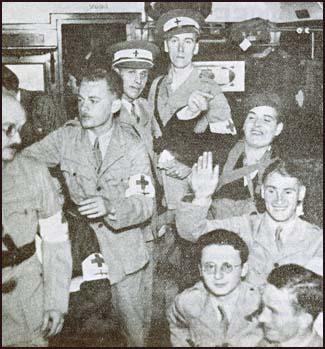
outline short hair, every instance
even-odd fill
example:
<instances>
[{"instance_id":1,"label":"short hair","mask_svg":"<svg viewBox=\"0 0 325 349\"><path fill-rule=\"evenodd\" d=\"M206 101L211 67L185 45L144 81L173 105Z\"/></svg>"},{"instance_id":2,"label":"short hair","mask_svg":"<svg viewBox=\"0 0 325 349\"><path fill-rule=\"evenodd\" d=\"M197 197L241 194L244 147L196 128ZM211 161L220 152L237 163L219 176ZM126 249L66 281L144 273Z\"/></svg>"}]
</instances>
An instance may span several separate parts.
<instances>
[{"instance_id":1,"label":"short hair","mask_svg":"<svg viewBox=\"0 0 325 349\"><path fill-rule=\"evenodd\" d=\"M18 92L19 88L19 80L15 73L13 72L3 64L2 65L2 86L3 86L9 91L13 91L16 93Z\"/></svg>"},{"instance_id":2,"label":"short hair","mask_svg":"<svg viewBox=\"0 0 325 349\"><path fill-rule=\"evenodd\" d=\"M249 253L248 247L244 240L237 234L233 232L221 229L215 230L200 236L196 244L196 259L198 263L200 263L203 249L208 246L213 245L228 245L232 247L239 252L242 264L246 263L248 259Z\"/></svg>"},{"instance_id":3,"label":"short hair","mask_svg":"<svg viewBox=\"0 0 325 349\"><path fill-rule=\"evenodd\" d=\"M119 98L121 98L123 91L123 82L119 74L112 70L109 71L105 69L100 68L96 68L94 69L84 70L82 73L81 81L94 81L105 80L110 91L114 94Z\"/></svg>"},{"instance_id":4,"label":"short hair","mask_svg":"<svg viewBox=\"0 0 325 349\"><path fill-rule=\"evenodd\" d=\"M272 270L267 279L267 282L279 289L287 288L295 297L293 303L294 308L297 310L302 310L312 315L313 319L315 319L319 313L323 311L323 277L299 265L293 264L286 264Z\"/></svg>"},{"instance_id":5,"label":"short hair","mask_svg":"<svg viewBox=\"0 0 325 349\"><path fill-rule=\"evenodd\" d=\"M256 93L252 93L246 96L244 102L244 108L245 118L251 109L261 106L267 106L271 107L275 109L277 113L277 123L283 122L284 117L283 112L282 103L280 97L275 93L266 91L264 92Z\"/></svg>"},{"instance_id":6,"label":"short hair","mask_svg":"<svg viewBox=\"0 0 325 349\"><path fill-rule=\"evenodd\" d=\"M303 182L302 179L301 171L302 173L301 167L296 163L291 160L289 160L277 159L266 168L263 174L262 179L262 183L265 183L266 180L269 175L274 173L276 172L283 176L288 177L296 178L301 186Z\"/></svg>"}]
</instances>

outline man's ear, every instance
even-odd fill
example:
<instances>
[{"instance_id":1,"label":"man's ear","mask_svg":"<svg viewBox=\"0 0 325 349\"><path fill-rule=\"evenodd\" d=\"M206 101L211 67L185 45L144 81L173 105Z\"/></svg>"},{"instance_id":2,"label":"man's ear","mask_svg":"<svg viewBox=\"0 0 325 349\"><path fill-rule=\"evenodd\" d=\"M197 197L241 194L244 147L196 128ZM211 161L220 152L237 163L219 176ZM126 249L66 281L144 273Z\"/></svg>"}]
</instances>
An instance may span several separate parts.
<instances>
[{"instance_id":1,"label":"man's ear","mask_svg":"<svg viewBox=\"0 0 325 349\"><path fill-rule=\"evenodd\" d=\"M264 198L264 185L262 185L261 188L261 196L263 200Z\"/></svg>"},{"instance_id":2,"label":"man's ear","mask_svg":"<svg viewBox=\"0 0 325 349\"><path fill-rule=\"evenodd\" d=\"M241 277L245 277L247 275L248 269L248 263L246 263L248 262L244 263L242 268Z\"/></svg>"},{"instance_id":3,"label":"man's ear","mask_svg":"<svg viewBox=\"0 0 325 349\"><path fill-rule=\"evenodd\" d=\"M299 190L298 196L298 200L302 202L304 200L306 192L306 187L304 185L300 185Z\"/></svg>"},{"instance_id":4,"label":"man's ear","mask_svg":"<svg viewBox=\"0 0 325 349\"><path fill-rule=\"evenodd\" d=\"M120 75L120 72L119 68L115 67L111 68L117 73Z\"/></svg>"},{"instance_id":5,"label":"man's ear","mask_svg":"<svg viewBox=\"0 0 325 349\"><path fill-rule=\"evenodd\" d=\"M113 114L119 111L121 107L121 100L119 99L115 99L112 104L111 111L112 115Z\"/></svg>"},{"instance_id":6,"label":"man's ear","mask_svg":"<svg viewBox=\"0 0 325 349\"><path fill-rule=\"evenodd\" d=\"M199 50L199 44L200 43L196 42L193 54L196 55L198 54Z\"/></svg>"},{"instance_id":7,"label":"man's ear","mask_svg":"<svg viewBox=\"0 0 325 349\"><path fill-rule=\"evenodd\" d=\"M164 40L164 50L167 54L169 52L167 42L168 41Z\"/></svg>"},{"instance_id":8,"label":"man's ear","mask_svg":"<svg viewBox=\"0 0 325 349\"><path fill-rule=\"evenodd\" d=\"M282 122L281 122L277 124L276 133L275 131L275 136L276 136L280 135L281 131L282 133L283 127L284 126Z\"/></svg>"}]
</instances>

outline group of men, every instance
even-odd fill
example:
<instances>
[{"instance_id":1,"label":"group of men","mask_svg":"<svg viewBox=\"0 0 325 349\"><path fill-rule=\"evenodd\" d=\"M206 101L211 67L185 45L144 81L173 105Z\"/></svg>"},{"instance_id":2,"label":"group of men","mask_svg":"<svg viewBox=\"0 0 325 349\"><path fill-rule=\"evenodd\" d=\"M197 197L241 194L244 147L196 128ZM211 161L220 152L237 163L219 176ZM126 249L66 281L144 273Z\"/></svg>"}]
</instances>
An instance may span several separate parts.
<instances>
[{"instance_id":1,"label":"group of men","mask_svg":"<svg viewBox=\"0 0 325 349\"><path fill-rule=\"evenodd\" d=\"M177 224L173 233L195 243L201 280L178 295L177 287L166 309L161 310L161 317L167 316L170 328L170 338L172 346L318 346L323 341L312 326L322 309L322 230L299 218L306 189L294 167L276 157L272 144L284 126L280 109L281 103L276 95L259 93L246 99L245 108L244 139L236 142L236 132L227 100L216 82L193 66L192 59L199 49L198 39L203 19L192 10L173 10L161 16L157 23L157 31L164 40L164 49L171 61L168 74L154 80L147 100L141 97L159 50L154 43L139 41L127 41L111 46L112 64L111 70L97 69L84 72L78 90L79 120L72 120L16 155L21 130L26 120L25 112L15 97L3 89L2 104L2 152L3 206L2 211L3 281L3 344L15 346L45 346L48 338L60 332L64 325L64 317L69 311L69 293L81 292L86 282L109 280L104 286L110 289L112 303L128 346L145 346L151 328L153 283L160 241L167 225ZM60 166L69 203L63 210L62 187L49 175L47 167ZM83 253L76 251L77 257L71 253L71 244L87 241L84 234L93 234L100 248L84 247ZM34 243L35 235L42 238L38 257ZM258 202L265 200L265 213L259 213ZM69 215L76 218L72 228ZM218 162L214 167L212 152ZM71 229L76 233L75 239L71 238ZM162 187L163 199L158 199ZM219 176L219 166L224 168ZM72 271L79 268L79 275Z\"/></svg>"}]
</instances>

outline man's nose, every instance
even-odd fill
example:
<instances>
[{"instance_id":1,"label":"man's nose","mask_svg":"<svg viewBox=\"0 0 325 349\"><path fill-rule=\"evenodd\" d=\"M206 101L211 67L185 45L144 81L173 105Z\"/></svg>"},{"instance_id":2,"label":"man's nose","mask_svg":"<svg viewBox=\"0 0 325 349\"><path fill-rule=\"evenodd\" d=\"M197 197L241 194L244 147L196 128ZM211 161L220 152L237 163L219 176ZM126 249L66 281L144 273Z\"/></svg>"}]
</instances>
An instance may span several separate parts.
<instances>
[{"instance_id":1,"label":"man's nose","mask_svg":"<svg viewBox=\"0 0 325 349\"><path fill-rule=\"evenodd\" d=\"M20 144L21 142L21 137L19 132L16 132L12 138L12 144Z\"/></svg>"},{"instance_id":2,"label":"man's nose","mask_svg":"<svg viewBox=\"0 0 325 349\"><path fill-rule=\"evenodd\" d=\"M278 192L276 194L276 203L278 204L282 204L284 202L284 198L282 194Z\"/></svg>"},{"instance_id":3,"label":"man's nose","mask_svg":"<svg viewBox=\"0 0 325 349\"><path fill-rule=\"evenodd\" d=\"M184 45L181 41L178 45L178 52L184 52Z\"/></svg>"},{"instance_id":4,"label":"man's nose","mask_svg":"<svg viewBox=\"0 0 325 349\"><path fill-rule=\"evenodd\" d=\"M217 279L218 280L223 278L223 271L222 273L221 268L216 267L215 270L214 276L216 280Z\"/></svg>"},{"instance_id":5,"label":"man's nose","mask_svg":"<svg viewBox=\"0 0 325 349\"><path fill-rule=\"evenodd\" d=\"M142 78L140 74L136 74L135 77L135 82L140 85L142 84Z\"/></svg>"}]
</instances>

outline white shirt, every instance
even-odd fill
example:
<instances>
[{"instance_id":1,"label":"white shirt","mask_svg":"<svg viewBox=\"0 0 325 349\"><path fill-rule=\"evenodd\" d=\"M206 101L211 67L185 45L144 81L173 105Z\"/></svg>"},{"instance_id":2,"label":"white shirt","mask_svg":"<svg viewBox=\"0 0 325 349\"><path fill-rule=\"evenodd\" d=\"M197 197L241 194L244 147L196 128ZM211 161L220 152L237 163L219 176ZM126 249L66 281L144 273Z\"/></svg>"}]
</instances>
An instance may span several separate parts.
<instances>
[{"instance_id":1,"label":"white shirt","mask_svg":"<svg viewBox=\"0 0 325 349\"><path fill-rule=\"evenodd\" d=\"M102 159L104 159L107 149L111 139L114 127L113 125L112 128L106 133L102 135L98 136L93 132L90 130L86 130L90 141L92 145L93 146L94 146L96 138L98 138L99 143L99 147L102 155Z\"/></svg>"}]
</instances>

